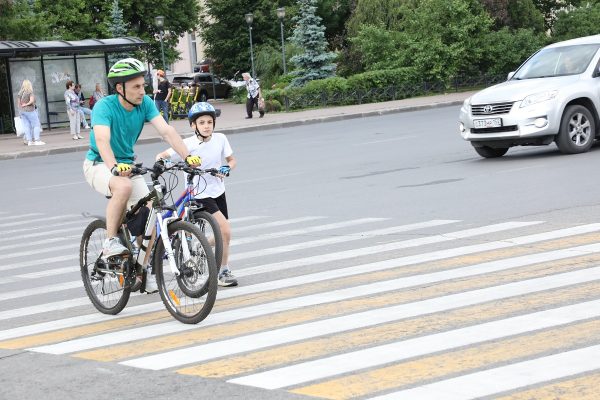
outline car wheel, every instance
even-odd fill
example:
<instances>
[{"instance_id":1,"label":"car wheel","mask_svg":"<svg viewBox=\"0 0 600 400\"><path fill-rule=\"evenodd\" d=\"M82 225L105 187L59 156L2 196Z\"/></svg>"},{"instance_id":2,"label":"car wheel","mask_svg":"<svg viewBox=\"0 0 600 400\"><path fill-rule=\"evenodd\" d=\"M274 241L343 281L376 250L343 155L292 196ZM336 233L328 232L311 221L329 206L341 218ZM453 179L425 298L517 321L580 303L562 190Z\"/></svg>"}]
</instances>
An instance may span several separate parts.
<instances>
[{"instance_id":1,"label":"car wheel","mask_svg":"<svg viewBox=\"0 0 600 400\"><path fill-rule=\"evenodd\" d=\"M475 151L481 156L485 158L495 158L500 157L507 153L508 149L509 148L494 148L486 146L478 147L474 146Z\"/></svg>"},{"instance_id":2,"label":"car wheel","mask_svg":"<svg viewBox=\"0 0 600 400\"><path fill-rule=\"evenodd\" d=\"M579 105L573 105L566 108L561 121L560 131L555 140L560 151L565 154L573 154L587 152L593 144L595 137L595 122L591 113L586 107Z\"/></svg>"},{"instance_id":3,"label":"car wheel","mask_svg":"<svg viewBox=\"0 0 600 400\"><path fill-rule=\"evenodd\" d=\"M205 92L201 92L200 95L200 102L206 102L208 99L207 93Z\"/></svg>"}]
</instances>

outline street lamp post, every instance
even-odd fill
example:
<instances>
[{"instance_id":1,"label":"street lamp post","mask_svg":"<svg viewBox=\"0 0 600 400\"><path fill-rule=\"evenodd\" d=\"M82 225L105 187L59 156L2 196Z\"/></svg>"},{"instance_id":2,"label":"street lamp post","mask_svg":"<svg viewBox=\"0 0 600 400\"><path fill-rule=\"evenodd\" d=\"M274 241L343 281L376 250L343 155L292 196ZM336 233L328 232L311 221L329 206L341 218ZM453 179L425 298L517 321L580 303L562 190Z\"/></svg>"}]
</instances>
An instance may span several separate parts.
<instances>
[{"instance_id":1,"label":"street lamp post","mask_svg":"<svg viewBox=\"0 0 600 400\"><path fill-rule=\"evenodd\" d=\"M160 43L161 47L162 63L163 70L166 71L166 66L164 53L163 40L163 32L165 16L156 16L155 19L155 25L159 30Z\"/></svg>"},{"instance_id":2,"label":"street lamp post","mask_svg":"<svg viewBox=\"0 0 600 400\"><path fill-rule=\"evenodd\" d=\"M252 33L253 14L248 12L245 16L246 23L248 24L249 30L250 51L251 59L252 72L252 76L255 80L256 78L254 65L253 54Z\"/></svg>"},{"instance_id":3,"label":"street lamp post","mask_svg":"<svg viewBox=\"0 0 600 400\"><path fill-rule=\"evenodd\" d=\"M286 72L286 63L285 52L284 35L283 24L283 20L285 17L285 8L283 7L279 7L281 8L277 8L277 16L280 22L281 36L282 53L283 73L285 76Z\"/></svg>"}]
</instances>

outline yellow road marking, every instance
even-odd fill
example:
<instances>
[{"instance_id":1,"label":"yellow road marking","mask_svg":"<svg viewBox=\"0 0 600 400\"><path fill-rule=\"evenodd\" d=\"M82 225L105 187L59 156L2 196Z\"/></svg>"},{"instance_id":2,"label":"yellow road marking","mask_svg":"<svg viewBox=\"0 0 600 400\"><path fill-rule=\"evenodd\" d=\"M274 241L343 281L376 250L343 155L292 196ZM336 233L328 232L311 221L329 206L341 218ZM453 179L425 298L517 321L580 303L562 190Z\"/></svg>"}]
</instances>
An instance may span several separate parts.
<instances>
[{"instance_id":1,"label":"yellow road marking","mask_svg":"<svg viewBox=\"0 0 600 400\"><path fill-rule=\"evenodd\" d=\"M544 251L556 250L600 241L600 234L592 233L531 245L480 253L472 255L458 257L432 262L406 266L399 268L341 278L334 281L319 282L283 289L275 289L271 291L222 300L217 299L213 313L284 299L373 282L418 274L450 269L472 264ZM66 329L0 342L0 348L13 349L19 349L50 344L132 327L139 327L140 324L165 322L171 319L165 310L138 316L126 317L94 324ZM579 264L597 261L600 257L596 254L577 258ZM414 301L420 298L408 298L404 301Z\"/></svg>"},{"instance_id":2,"label":"yellow road marking","mask_svg":"<svg viewBox=\"0 0 600 400\"><path fill-rule=\"evenodd\" d=\"M600 289L600 281L552 291L550 296L541 296L537 293L480 305L405 320L327 337L313 339L300 343L282 346L222 360L218 360L184 368L176 371L183 374L197 375L205 377L222 378L256 372L258 370L272 368L290 363L325 356L333 353L348 351L392 341L404 340L416 336L430 334L469 325L476 324L539 310L587 300L596 295Z\"/></svg>"},{"instance_id":3,"label":"yellow road marking","mask_svg":"<svg viewBox=\"0 0 600 400\"><path fill-rule=\"evenodd\" d=\"M80 327L70 328L19 338L4 341L0 343L0 348L7 349L22 349L32 347L74 339L90 335L106 333L130 327L135 327L147 323L163 322L170 319L166 311L151 313L138 316L119 319L103 321L103 322Z\"/></svg>"},{"instance_id":4,"label":"yellow road marking","mask_svg":"<svg viewBox=\"0 0 600 400\"><path fill-rule=\"evenodd\" d=\"M579 264L575 259L562 260L552 264L541 264L473 277L469 279L449 281L440 284L408 289L384 294L303 308L299 310L292 310L236 322L214 326L206 327L171 335L139 341L133 346L129 344L116 345L107 348L88 351L75 354L76 357L101 361L109 361L120 360L207 342L216 338L223 339L251 333L300 323L316 319L341 315L370 309L426 299L464 291L532 278L546 275L551 267L552 273L565 272L582 268L581 263L587 264L591 261L581 256Z\"/></svg>"},{"instance_id":5,"label":"yellow road marking","mask_svg":"<svg viewBox=\"0 0 600 400\"><path fill-rule=\"evenodd\" d=\"M596 343L600 334L600 319L594 320L558 328L470 347L466 349L447 352L385 367L291 390L295 393L331 399L347 399L360 396L371 395L377 392L399 388L445 377L452 374L467 373L473 370L515 360L538 357L568 349L574 346L580 347Z\"/></svg>"},{"instance_id":6,"label":"yellow road marking","mask_svg":"<svg viewBox=\"0 0 600 400\"><path fill-rule=\"evenodd\" d=\"M496 400L588 400L598 400L600 396L600 372L596 372L588 375L556 382L539 387L497 398Z\"/></svg>"}]
</instances>

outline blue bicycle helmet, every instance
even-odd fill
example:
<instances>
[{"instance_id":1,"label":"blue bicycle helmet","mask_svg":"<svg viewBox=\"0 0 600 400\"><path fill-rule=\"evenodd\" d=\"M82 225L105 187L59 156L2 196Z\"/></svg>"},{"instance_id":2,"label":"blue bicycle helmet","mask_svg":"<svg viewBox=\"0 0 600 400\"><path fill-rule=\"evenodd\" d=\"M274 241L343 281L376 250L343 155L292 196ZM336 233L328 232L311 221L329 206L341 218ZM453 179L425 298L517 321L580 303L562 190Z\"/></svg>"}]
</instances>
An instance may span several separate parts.
<instances>
[{"instance_id":1,"label":"blue bicycle helmet","mask_svg":"<svg viewBox=\"0 0 600 400\"><path fill-rule=\"evenodd\" d=\"M216 119L216 111L214 107L210 104L206 102L199 102L194 104L193 104L188 113L188 117L190 124L196 120L199 117L203 115L208 115L212 116L213 120L213 126Z\"/></svg>"}]
</instances>

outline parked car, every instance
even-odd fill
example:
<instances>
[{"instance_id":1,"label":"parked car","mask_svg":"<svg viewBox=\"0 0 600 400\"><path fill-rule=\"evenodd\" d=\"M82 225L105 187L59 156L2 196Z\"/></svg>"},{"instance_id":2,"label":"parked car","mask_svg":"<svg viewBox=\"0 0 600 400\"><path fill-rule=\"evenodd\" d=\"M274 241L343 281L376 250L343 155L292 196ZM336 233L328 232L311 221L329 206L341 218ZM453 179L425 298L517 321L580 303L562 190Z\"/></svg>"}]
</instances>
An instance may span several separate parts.
<instances>
[{"instance_id":1,"label":"parked car","mask_svg":"<svg viewBox=\"0 0 600 400\"><path fill-rule=\"evenodd\" d=\"M600 34L552 44L543 48L528 58L516 71L509 74L507 81L483 90L465 100L459 115L461 136L471 144L480 156L490 158L504 156L510 147L522 145L547 145L555 142L562 153L568 154L588 152L600 132Z\"/></svg>"},{"instance_id":2,"label":"parked car","mask_svg":"<svg viewBox=\"0 0 600 400\"><path fill-rule=\"evenodd\" d=\"M190 85L194 82L194 78L193 75L181 75L183 76L178 76L174 77L172 83L177 86L186 85Z\"/></svg>"},{"instance_id":3,"label":"parked car","mask_svg":"<svg viewBox=\"0 0 600 400\"><path fill-rule=\"evenodd\" d=\"M199 91L199 101L205 101L210 98L215 98L214 93L216 94L216 98L228 98L232 92L232 86L226 81L213 74L207 73L196 73L193 77L193 82Z\"/></svg>"}]
</instances>

